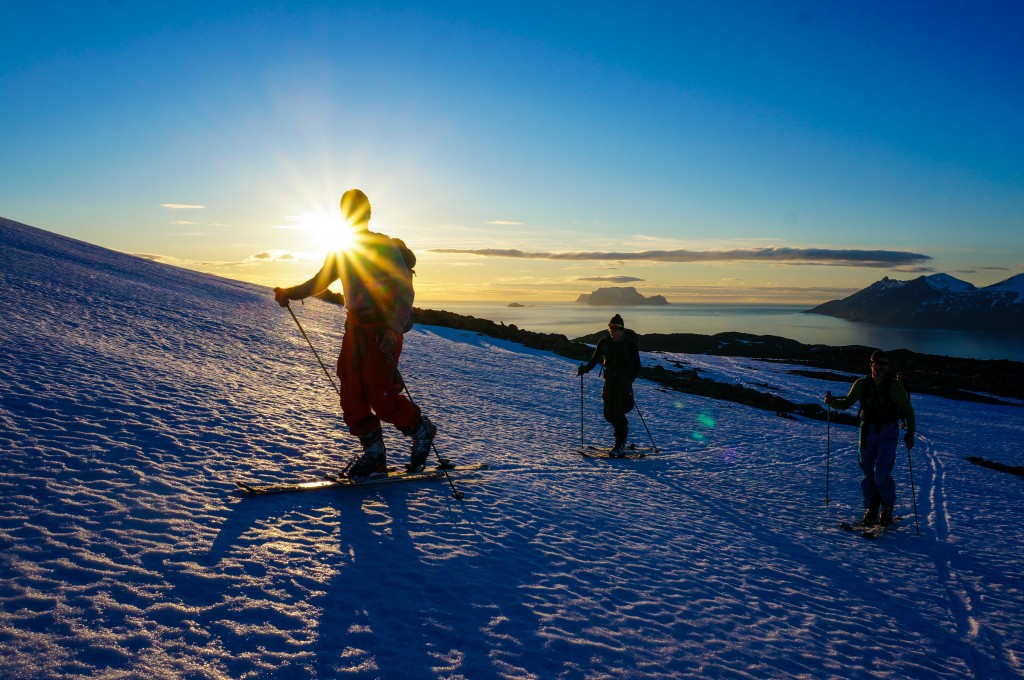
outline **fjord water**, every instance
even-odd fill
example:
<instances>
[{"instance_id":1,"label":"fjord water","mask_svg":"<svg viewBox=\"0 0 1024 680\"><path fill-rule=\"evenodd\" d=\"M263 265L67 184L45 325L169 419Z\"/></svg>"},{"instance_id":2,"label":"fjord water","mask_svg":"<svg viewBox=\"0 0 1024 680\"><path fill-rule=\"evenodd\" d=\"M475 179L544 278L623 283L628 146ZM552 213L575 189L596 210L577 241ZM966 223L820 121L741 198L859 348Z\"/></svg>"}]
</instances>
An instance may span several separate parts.
<instances>
[{"instance_id":1,"label":"fjord water","mask_svg":"<svg viewBox=\"0 0 1024 680\"><path fill-rule=\"evenodd\" d=\"M440 309L517 326L530 331L562 334L571 339L603 330L612 314L621 313L628 327L640 333L682 333L713 334L733 331L761 335L776 335L808 344L821 344L835 346L858 345L889 350L905 349L920 353L980 359L1006 359L1024 362L1024 344L1018 334L999 334L952 330L897 328L854 322L827 316L802 313L812 305L755 305L679 304L614 308L570 303L531 303L522 307L509 307L506 303L486 302L424 302L418 306L431 309Z\"/></svg>"}]
</instances>

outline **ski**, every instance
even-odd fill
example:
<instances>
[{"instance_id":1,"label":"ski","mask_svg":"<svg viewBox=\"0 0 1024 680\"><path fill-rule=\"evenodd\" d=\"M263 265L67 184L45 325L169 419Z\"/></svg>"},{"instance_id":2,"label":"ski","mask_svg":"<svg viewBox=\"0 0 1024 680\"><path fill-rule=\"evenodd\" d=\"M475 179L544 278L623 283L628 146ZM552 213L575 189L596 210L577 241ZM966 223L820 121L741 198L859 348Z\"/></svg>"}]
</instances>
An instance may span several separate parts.
<instances>
[{"instance_id":1,"label":"ski","mask_svg":"<svg viewBox=\"0 0 1024 680\"><path fill-rule=\"evenodd\" d=\"M321 478L296 482L268 484L252 484L236 480L236 486L243 492L250 495L265 495L358 487L412 481L430 481L443 479L447 471L470 471L488 469L488 464L475 464L471 465L450 465L442 467L438 466L417 472L408 472L390 467L387 474L378 474L354 480L327 474Z\"/></svg>"},{"instance_id":2,"label":"ski","mask_svg":"<svg viewBox=\"0 0 1024 680\"><path fill-rule=\"evenodd\" d=\"M896 528L903 517L894 517L892 523L887 525L880 525L866 526L861 522L852 523L846 522L841 522L838 527L845 531L853 533L858 533L863 537L867 539L873 540L878 538L888 530Z\"/></svg>"},{"instance_id":3,"label":"ski","mask_svg":"<svg viewBox=\"0 0 1024 680\"><path fill-rule=\"evenodd\" d=\"M638 447L631 443L622 454L612 454L612 447L607 447L585 446L577 449L577 453L585 457L594 458L620 458L637 459L645 457L654 450L650 447Z\"/></svg>"}]
</instances>

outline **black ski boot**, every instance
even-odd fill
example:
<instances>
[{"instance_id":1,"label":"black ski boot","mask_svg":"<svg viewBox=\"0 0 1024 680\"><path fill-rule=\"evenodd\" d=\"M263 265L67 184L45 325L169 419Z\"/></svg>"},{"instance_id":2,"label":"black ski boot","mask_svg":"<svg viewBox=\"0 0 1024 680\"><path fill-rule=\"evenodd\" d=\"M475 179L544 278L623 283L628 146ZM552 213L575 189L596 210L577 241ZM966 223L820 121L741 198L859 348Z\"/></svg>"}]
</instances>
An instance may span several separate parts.
<instances>
[{"instance_id":1,"label":"black ski boot","mask_svg":"<svg viewBox=\"0 0 1024 680\"><path fill-rule=\"evenodd\" d=\"M893 524L893 517L892 508L888 506L883 505L881 511L879 522L882 526L887 526Z\"/></svg>"},{"instance_id":2,"label":"black ski boot","mask_svg":"<svg viewBox=\"0 0 1024 680\"><path fill-rule=\"evenodd\" d=\"M429 454L432 442L436 434L437 429L426 416L421 416L419 421L411 433L412 439L412 444L410 462L406 467L407 472L418 472L423 470Z\"/></svg>"},{"instance_id":3,"label":"black ski boot","mask_svg":"<svg viewBox=\"0 0 1024 680\"><path fill-rule=\"evenodd\" d=\"M866 510L862 522L865 527L877 526L879 522L879 506L880 504L878 500L872 500Z\"/></svg>"},{"instance_id":4,"label":"black ski boot","mask_svg":"<svg viewBox=\"0 0 1024 680\"><path fill-rule=\"evenodd\" d=\"M387 474L386 453L381 429L377 428L374 432L359 436L364 453L342 474L350 479L354 479L379 474Z\"/></svg>"}]
</instances>

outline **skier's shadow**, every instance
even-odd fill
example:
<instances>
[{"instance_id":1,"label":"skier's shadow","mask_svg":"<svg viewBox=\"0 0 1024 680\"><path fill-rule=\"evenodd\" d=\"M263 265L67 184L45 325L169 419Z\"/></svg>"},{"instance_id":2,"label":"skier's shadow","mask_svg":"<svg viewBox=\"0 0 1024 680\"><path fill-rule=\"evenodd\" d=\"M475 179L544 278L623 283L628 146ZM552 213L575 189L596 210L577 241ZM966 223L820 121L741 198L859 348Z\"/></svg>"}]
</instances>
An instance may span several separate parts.
<instances>
[{"instance_id":1,"label":"skier's shadow","mask_svg":"<svg viewBox=\"0 0 1024 680\"><path fill-rule=\"evenodd\" d=\"M780 528L766 523L756 530L763 536L759 540L770 545L795 563L806 567L813 573L832 584L833 592L844 594L840 601L847 603L859 601L868 606L875 606L877 602L892 602L892 593L864 578L862 569L858 566L840 565L810 549L794 538L784 526ZM642 472L648 477L650 486L662 486L673 490L669 493L685 494L700 506L715 509L715 513L706 520L720 526L731 525L737 534L751 533L751 518L740 511L731 509L720 497L701 489L690 479L675 474L665 475L663 469L653 469ZM926 632L935 639L948 639L948 634L941 626L923 616L915 609L900 611L900 625L919 632ZM927 559L927 550L923 545L904 542L902 550L916 552L922 560ZM839 537L845 540L850 537L844 535Z\"/></svg>"},{"instance_id":2,"label":"skier's shadow","mask_svg":"<svg viewBox=\"0 0 1024 680\"><path fill-rule=\"evenodd\" d=\"M316 664L318 675L329 677L373 659L379 678L422 678L452 672L468 677L493 677L495 655L518 665L529 663L530 652L544 645L541 639L521 640L523 630L535 631L540 627L536 615L521 603L518 582L489 584L485 590L468 586L482 574L500 572L512 551L518 559L528 559L528 539L520 546L501 545L499 550L452 559L424 560L423 554L429 543L449 550L452 541L470 540L479 548L464 506L450 507L444 521L428 529L435 536L428 542L411 535L410 528L418 526L408 493L392 489L364 499L357 511L338 515L340 546L331 557L339 559L338 574L320 603L323 611L317 631L318 644ZM516 629L510 636L494 629L496 620ZM446 536L442 533L469 534L465 536Z\"/></svg>"}]
</instances>

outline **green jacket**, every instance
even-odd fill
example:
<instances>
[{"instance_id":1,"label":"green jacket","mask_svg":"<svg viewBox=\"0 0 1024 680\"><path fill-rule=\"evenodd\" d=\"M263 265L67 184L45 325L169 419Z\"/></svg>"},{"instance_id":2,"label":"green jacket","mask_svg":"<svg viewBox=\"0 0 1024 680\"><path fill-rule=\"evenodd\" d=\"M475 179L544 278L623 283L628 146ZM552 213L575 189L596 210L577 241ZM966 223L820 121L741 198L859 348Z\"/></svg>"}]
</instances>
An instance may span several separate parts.
<instances>
[{"instance_id":1,"label":"green jacket","mask_svg":"<svg viewBox=\"0 0 1024 680\"><path fill-rule=\"evenodd\" d=\"M861 401L861 418L863 422L886 422L905 420L907 425L907 434L912 435L916 432L915 414L908 394L900 381L895 379L888 379L889 392L886 396L884 392L885 383L880 387L875 385L872 378L866 377L855 381L846 397L834 397L830 405L837 410L845 410L858 401Z\"/></svg>"}]
</instances>

